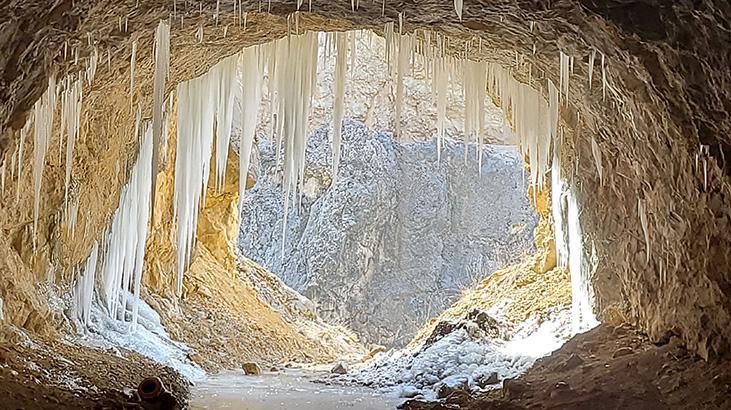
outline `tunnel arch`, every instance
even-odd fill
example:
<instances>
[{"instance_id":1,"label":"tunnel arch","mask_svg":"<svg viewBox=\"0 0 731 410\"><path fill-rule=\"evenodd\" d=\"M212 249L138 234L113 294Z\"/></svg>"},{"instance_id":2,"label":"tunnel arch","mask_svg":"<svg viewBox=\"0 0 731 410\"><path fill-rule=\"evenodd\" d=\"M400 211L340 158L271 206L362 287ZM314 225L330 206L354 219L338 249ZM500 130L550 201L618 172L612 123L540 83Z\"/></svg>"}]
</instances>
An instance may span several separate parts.
<instances>
[{"instance_id":1,"label":"tunnel arch","mask_svg":"<svg viewBox=\"0 0 731 410\"><path fill-rule=\"evenodd\" d=\"M731 6L720 0L668 5L658 1L542 1L466 1L462 21L457 18L451 1L410 1L394 4L364 1L354 13L349 2L313 2L313 13L299 12L300 29L337 30L368 28L379 32L386 21L396 21L403 11L406 31L423 28L440 31L454 39L482 38L484 54L470 53L469 58L493 60L511 68L522 54L531 64L531 85L544 91L546 78L559 83L559 50L575 58L569 105L560 112L565 131L562 167L576 191L587 259L598 261L591 271L596 313L605 323L632 321L657 339L668 331L679 333L691 348L706 358L729 354L731 277L729 273L729 190L726 158L731 107L729 62ZM82 62L96 44L102 55L98 76L85 97L83 135L74 167L82 208L100 208L81 223L87 234L81 242L66 239L62 250L49 239L58 233L52 220L64 196L60 167L49 167L44 177L41 255L22 268L30 284L43 278L49 261L59 261L67 268L81 263L112 214L127 173L116 171L131 162L137 150L130 131L135 119L128 105L128 67L132 40L139 41L136 96L145 113L151 113L153 32L158 20L169 17L176 2L59 2L51 7L17 1L6 6L1 15L12 16L3 29L3 79L1 113L3 158L9 158L18 141L25 114L43 92L49 72L65 73L80 69L62 55L65 41L80 50ZM281 37L287 32L287 16L296 10L297 1L272 1L271 13L249 13L246 30L236 25L228 3L215 23L216 1L200 2L199 14L191 6L181 28L174 23L171 29L172 68L168 91L177 83L203 73L216 62L248 45ZM16 203L2 205L8 244L13 242L22 262L31 260L25 224L33 195L24 193ZM32 327L44 319L44 310L29 284L20 284L17 299L5 302L25 307L11 320ZM595 67L593 88L588 89L588 60L592 49L605 56L608 80L607 97L602 97L600 73ZM595 164L592 139L603 154L604 179L600 181ZM517 80L528 81L527 64L513 71ZM258 11L260 2L238 2L247 11ZM197 27L203 27L204 41L199 45L195 39ZM105 71L107 49L111 65ZM23 170L31 170L29 156ZM128 124L126 132L115 124Z\"/></svg>"}]
</instances>

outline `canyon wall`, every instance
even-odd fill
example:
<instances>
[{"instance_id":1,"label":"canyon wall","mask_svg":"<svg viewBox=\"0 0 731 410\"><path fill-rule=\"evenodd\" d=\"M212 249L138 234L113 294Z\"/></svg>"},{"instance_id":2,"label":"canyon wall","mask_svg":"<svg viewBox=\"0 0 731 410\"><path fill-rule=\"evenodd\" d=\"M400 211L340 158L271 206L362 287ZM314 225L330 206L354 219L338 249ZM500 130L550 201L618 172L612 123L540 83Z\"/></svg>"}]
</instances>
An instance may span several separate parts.
<instances>
[{"instance_id":1,"label":"canyon wall","mask_svg":"<svg viewBox=\"0 0 731 410\"><path fill-rule=\"evenodd\" d=\"M278 274L285 282L317 303L319 313L331 321L346 324L367 341L388 345L401 345L408 342L422 323L438 314L458 298L463 291L496 270L519 261L533 250L532 239L537 217L527 199L522 160L515 147L487 146L482 149L482 164L479 172L475 147L468 147L468 159L464 159L464 144L449 142L443 149L441 161L437 161L435 142L398 143L388 134L376 132L358 122L346 121L343 134L343 155L337 177L333 182L328 125L319 128L309 139L305 172L304 193L300 203L291 205L287 220L285 242L282 246L284 209L280 169L274 157L274 149L267 139L261 143L258 183L245 197L239 241L241 252Z\"/></svg>"}]
</instances>

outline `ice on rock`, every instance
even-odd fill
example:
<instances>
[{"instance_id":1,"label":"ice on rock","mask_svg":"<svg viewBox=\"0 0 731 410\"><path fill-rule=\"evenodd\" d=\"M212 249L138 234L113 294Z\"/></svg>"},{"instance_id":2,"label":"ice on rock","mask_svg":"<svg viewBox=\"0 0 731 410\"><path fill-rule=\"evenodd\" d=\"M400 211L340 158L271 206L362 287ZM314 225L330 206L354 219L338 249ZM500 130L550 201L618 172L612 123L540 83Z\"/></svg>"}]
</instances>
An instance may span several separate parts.
<instances>
[{"instance_id":1,"label":"ice on rock","mask_svg":"<svg viewBox=\"0 0 731 410\"><path fill-rule=\"evenodd\" d=\"M472 390L482 389L478 383L495 372L499 380L515 377L525 372L537 359L550 353L561 346L570 336L570 311L560 310L549 315L550 319L541 322L535 315L522 323L510 338L476 337L474 331L469 330L468 326L454 330L429 345L423 345L413 350L406 349L394 350L380 354L364 368L349 374L356 382L381 388L394 390L402 397L412 397L420 393L430 399L436 398L437 391L442 386L458 387L463 385ZM499 388L500 383L483 387L489 389Z\"/></svg>"}]
</instances>

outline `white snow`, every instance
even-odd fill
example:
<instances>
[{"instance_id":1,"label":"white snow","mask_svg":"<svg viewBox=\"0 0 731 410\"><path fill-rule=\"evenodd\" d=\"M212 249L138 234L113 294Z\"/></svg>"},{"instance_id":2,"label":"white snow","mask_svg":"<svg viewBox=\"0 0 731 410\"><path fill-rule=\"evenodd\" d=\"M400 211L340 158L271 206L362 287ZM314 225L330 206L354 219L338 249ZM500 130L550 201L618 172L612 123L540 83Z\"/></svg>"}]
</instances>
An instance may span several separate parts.
<instances>
[{"instance_id":1,"label":"white snow","mask_svg":"<svg viewBox=\"0 0 731 410\"><path fill-rule=\"evenodd\" d=\"M509 340L475 337L476 332L468 330L470 326L477 327L475 323L468 323L467 328L460 328L444 336L429 346L422 346L415 350L402 349L381 353L366 367L348 375L339 377L337 381L348 383L364 384L392 391L403 397L413 397L418 393L429 399L435 399L438 388L443 384L455 384L466 383L470 389L477 390L482 389L478 384L479 380L484 378L495 372L500 380L515 377L525 372L537 359L546 355L559 348L571 335L571 321L569 309L551 313L548 319L542 322L536 317L531 317L520 325ZM499 384L484 386L484 389L500 388Z\"/></svg>"},{"instance_id":2,"label":"white snow","mask_svg":"<svg viewBox=\"0 0 731 410\"><path fill-rule=\"evenodd\" d=\"M140 300L137 304L139 326L133 328L131 323L117 320L110 318L105 309L96 300L91 306L91 315L87 331L71 339L73 342L96 348L107 349L111 347L122 348L134 351L157 362L174 368L191 381L202 380L205 376L205 372L187 357L189 349L185 344L172 340L161 324L159 315L146 303ZM123 315L129 320L133 314L133 308L129 303L123 310ZM133 300L131 293L127 299Z\"/></svg>"}]
</instances>

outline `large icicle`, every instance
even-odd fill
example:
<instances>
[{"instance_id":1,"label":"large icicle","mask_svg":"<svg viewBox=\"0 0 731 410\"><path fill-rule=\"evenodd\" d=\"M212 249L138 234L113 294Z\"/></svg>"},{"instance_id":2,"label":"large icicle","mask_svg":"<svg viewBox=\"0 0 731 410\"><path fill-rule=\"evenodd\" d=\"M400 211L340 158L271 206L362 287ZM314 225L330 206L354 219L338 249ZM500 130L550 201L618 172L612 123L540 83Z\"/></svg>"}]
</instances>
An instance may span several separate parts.
<instances>
[{"instance_id":1,"label":"large icicle","mask_svg":"<svg viewBox=\"0 0 731 410\"><path fill-rule=\"evenodd\" d=\"M136 40L132 44L132 48L130 62L130 88L129 92L130 104L130 109L132 109L133 104L133 100L135 85L135 80L136 58L137 48L138 44Z\"/></svg>"},{"instance_id":2,"label":"large icicle","mask_svg":"<svg viewBox=\"0 0 731 410\"><path fill-rule=\"evenodd\" d=\"M62 135L64 132L67 136L65 174L64 207L68 207L68 201L69 189L73 164L73 155L75 142L78 137L79 133L81 109L83 96L83 82L81 78L77 79L75 82L71 83L69 78L67 78L67 88L63 93L61 99L61 106L62 124L61 122Z\"/></svg>"},{"instance_id":3,"label":"large icicle","mask_svg":"<svg viewBox=\"0 0 731 410\"><path fill-rule=\"evenodd\" d=\"M153 145L152 127L149 121L145 127L144 136L140 143L138 156L128 181L121 193L118 207L112 218L112 222L105 236L106 243L101 271L101 293L110 317L124 321L128 321L125 313L130 302L132 309L132 327L137 321L137 304L139 297L144 261L145 246L150 216L152 173L151 161ZM127 298L131 292L135 296L131 301Z\"/></svg>"},{"instance_id":4,"label":"large icicle","mask_svg":"<svg viewBox=\"0 0 731 410\"><path fill-rule=\"evenodd\" d=\"M163 113L165 101L164 95L165 91L165 84L169 73L170 61L170 28L167 21L161 20L156 28L154 48L155 64L153 86L153 105L152 128L153 141L152 162L152 185L151 206L154 210L155 200L157 175L159 166L159 159L162 142L163 126Z\"/></svg>"},{"instance_id":5,"label":"large icicle","mask_svg":"<svg viewBox=\"0 0 731 410\"><path fill-rule=\"evenodd\" d=\"M236 54L225 59L219 63L211 70L213 75L217 77L219 82L218 101L216 115L216 187L220 190L224 183L226 167L228 159L229 144L233 118L234 101L236 86L236 74L240 55Z\"/></svg>"},{"instance_id":6,"label":"large icicle","mask_svg":"<svg viewBox=\"0 0 731 410\"><path fill-rule=\"evenodd\" d=\"M400 139L403 137L401 131L401 123L403 106L404 88L404 76L408 68L410 58L412 51L412 40L411 36L405 35L399 35L399 41L396 72L396 90L395 113L394 117L396 137Z\"/></svg>"},{"instance_id":7,"label":"large icicle","mask_svg":"<svg viewBox=\"0 0 731 410\"><path fill-rule=\"evenodd\" d=\"M336 58L335 71L334 94L333 124L332 131L332 177L333 181L337 179L341 148L342 123L344 114L345 82L347 71L347 60L348 44L347 33L340 32L335 34ZM354 47L351 53L355 53Z\"/></svg>"},{"instance_id":8,"label":"large icicle","mask_svg":"<svg viewBox=\"0 0 731 410\"><path fill-rule=\"evenodd\" d=\"M90 256L88 257L82 273L78 276L74 291L74 295L75 309L77 318L84 326L88 326L90 318L96 273L98 254L98 243L94 242Z\"/></svg>"},{"instance_id":9,"label":"large icicle","mask_svg":"<svg viewBox=\"0 0 731 410\"><path fill-rule=\"evenodd\" d=\"M56 79L54 73L49 77L47 89L38 101L34 104L34 164L33 168L34 190L33 229L33 244L35 249L38 231L38 222L40 207L40 194L42 181L42 177L45 165L45 157L48 149L48 145L52 135L53 123L57 97L56 92L57 92Z\"/></svg>"},{"instance_id":10,"label":"large icicle","mask_svg":"<svg viewBox=\"0 0 731 410\"><path fill-rule=\"evenodd\" d=\"M17 168L18 166L17 175L17 182L18 180L16 195L16 201L19 200L20 196L21 183L23 178L23 168L22 170L23 162L23 150L25 141L30 133L34 121L33 114L32 110L28 115L28 117L25 124L22 128L20 132L20 138L18 151Z\"/></svg>"},{"instance_id":11,"label":"large icicle","mask_svg":"<svg viewBox=\"0 0 731 410\"><path fill-rule=\"evenodd\" d=\"M240 63L239 73L241 86L242 121L242 132L239 153L239 210L241 210L245 193L251 154L253 146L258 114L261 102L261 84L263 73L264 57L260 46L245 48Z\"/></svg>"}]
</instances>

